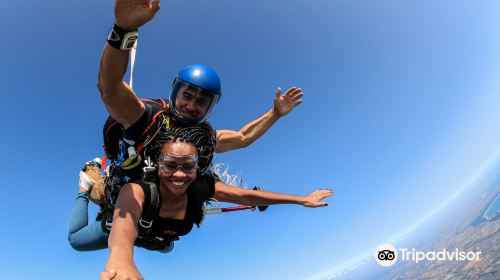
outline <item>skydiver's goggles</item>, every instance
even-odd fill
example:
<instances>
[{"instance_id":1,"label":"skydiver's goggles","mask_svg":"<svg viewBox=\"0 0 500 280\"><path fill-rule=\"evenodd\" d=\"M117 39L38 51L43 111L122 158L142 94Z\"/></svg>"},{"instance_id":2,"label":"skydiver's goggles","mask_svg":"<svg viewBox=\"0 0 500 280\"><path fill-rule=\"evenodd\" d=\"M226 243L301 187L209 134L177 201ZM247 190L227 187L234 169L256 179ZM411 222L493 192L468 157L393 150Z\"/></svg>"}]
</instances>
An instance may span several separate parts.
<instances>
[{"instance_id":1,"label":"skydiver's goggles","mask_svg":"<svg viewBox=\"0 0 500 280\"><path fill-rule=\"evenodd\" d=\"M176 172L180 168L187 174L191 175L195 174L198 166L198 159L196 154L182 156L170 154L163 154L163 153L159 155L158 164L160 172L167 174L172 174Z\"/></svg>"}]
</instances>

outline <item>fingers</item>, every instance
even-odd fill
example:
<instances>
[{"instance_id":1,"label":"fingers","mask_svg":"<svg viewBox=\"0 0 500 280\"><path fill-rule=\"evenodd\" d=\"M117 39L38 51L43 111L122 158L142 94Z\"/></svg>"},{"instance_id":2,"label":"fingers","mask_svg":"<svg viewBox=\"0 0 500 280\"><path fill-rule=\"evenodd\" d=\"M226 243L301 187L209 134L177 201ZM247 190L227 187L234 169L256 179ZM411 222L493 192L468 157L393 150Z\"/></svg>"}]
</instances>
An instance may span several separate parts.
<instances>
[{"instance_id":1,"label":"fingers","mask_svg":"<svg viewBox=\"0 0 500 280\"><path fill-rule=\"evenodd\" d=\"M300 94L295 94L294 96L290 96L290 100L293 102L297 101L299 99L305 94L302 93L298 93Z\"/></svg>"},{"instance_id":2,"label":"fingers","mask_svg":"<svg viewBox=\"0 0 500 280\"><path fill-rule=\"evenodd\" d=\"M328 197L333 195L333 190L329 189L324 189L326 190L317 190L314 192L313 193L317 198L320 201Z\"/></svg>"},{"instance_id":3,"label":"fingers","mask_svg":"<svg viewBox=\"0 0 500 280\"><path fill-rule=\"evenodd\" d=\"M326 196L324 197L327 197L333 195L334 191L330 189L325 189L327 190L323 190L322 194Z\"/></svg>"},{"instance_id":4,"label":"fingers","mask_svg":"<svg viewBox=\"0 0 500 280\"><path fill-rule=\"evenodd\" d=\"M291 108L294 108L301 104L303 101L304 100L297 100L299 101L294 101L293 103L293 107Z\"/></svg>"},{"instance_id":5,"label":"fingers","mask_svg":"<svg viewBox=\"0 0 500 280\"><path fill-rule=\"evenodd\" d=\"M303 92L301 88L293 87L292 87L290 88L285 92L284 96L291 97L293 97L299 93Z\"/></svg>"},{"instance_id":6,"label":"fingers","mask_svg":"<svg viewBox=\"0 0 500 280\"><path fill-rule=\"evenodd\" d=\"M278 87L277 92L276 90L275 98L279 98L281 94L282 90L281 87Z\"/></svg>"},{"instance_id":7,"label":"fingers","mask_svg":"<svg viewBox=\"0 0 500 280\"><path fill-rule=\"evenodd\" d=\"M296 107L302 103L302 100L298 100L300 101L296 101L293 105L292 109Z\"/></svg>"},{"instance_id":8,"label":"fingers","mask_svg":"<svg viewBox=\"0 0 500 280\"><path fill-rule=\"evenodd\" d=\"M323 202L316 202L314 203L310 203L303 205L310 208L324 207L329 205L327 204L329 203Z\"/></svg>"},{"instance_id":9,"label":"fingers","mask_svg":"<svg viewBox=\"0 0 500 280\"><path fill-rule=\"evenodd\" d=\"M318 189L313 192L318 193L326 193L324 192L329 193L333 193L333 190L328 188L326 189Z\"/></svg>"},{"instance_id":10,"label":"fingers","mask_svg":"<svg viewBox=\"0 0 500 280\"><path fill-rule=\"evenodd\" d=\"M117 273L115 269L111 269L108 273L108 276L110 280L115 278L117 275Z\"/></svg>"},{"instance_id":11,"label":"fingers","mask_svg":"<svg viewBox=\"0 0 500 280\"><path fill-rule=\"evenodd\" d=\"M304 93L303 93L301 88L292 87L290 88L289 88L283 96L283 97L287 102L292 103L292 109L296 107L301 104L303 100L301 98L303 97Z\"/></svg>"},{"instance_id":12,"label":"fingers","mask_svg":"<svg viewBox=\"0 0 500 280\"><path fill-rule=\"evenodd\" d=\"M114 269L110 269L109 271L101 272L100 275L100 280L113 280L115 278L116 274L116 270Z\"/></svg>"},{"instance_id":13,"label":"fingers","mask_svg":"<svg viewBox=\"0 0 500 280\"><path fill-rule=\"evenodd\" d=\"M155 5L154 1L155 2L159 2L159 0L137 0L134 2L139 2L142 5L149 5L151 7ZM131 1L133 2L135 1L133 0Z\"/></svg>"},{"instance_id":14,"label":"fingers","mask_svg":"<svg viewBox=\"0 0 500 280\"><path fill-rule=\"evenodd\" d=\"M160 0L151 0L151 2L150 3L153 15L157 13L160 9Z\"/></svg>"},{"instance_id":15,"label":"fingers","mask_svg":"<svg viewBox=\"0 0 500 280\"><path fill-rule=\"evenodd\" d=\"M328 197L333 195L333 191L327 191L329 192L324 192L321 196L320 200L322 200Z\"/></svg>"}]
</instances>

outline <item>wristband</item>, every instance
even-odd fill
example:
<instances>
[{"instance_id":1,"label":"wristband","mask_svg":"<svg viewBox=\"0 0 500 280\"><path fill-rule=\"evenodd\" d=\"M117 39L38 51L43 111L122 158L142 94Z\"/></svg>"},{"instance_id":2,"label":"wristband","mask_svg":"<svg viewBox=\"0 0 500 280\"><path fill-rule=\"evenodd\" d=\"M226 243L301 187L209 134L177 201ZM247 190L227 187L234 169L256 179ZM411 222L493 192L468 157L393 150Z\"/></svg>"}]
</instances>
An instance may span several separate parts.
<instances>
[{"instance_id":1,"label":"wristband","mask_svg":"<svg viewBox=\"0 0 500 280\"><path fill-rule=\"evenodd\" d=\"M117 49L126 50L130 50L134 45L138 38L138 31L132 31L128 32L121 28L115 24L114 24L113 28L110 33L107 40L108 44L113 47Z\"/></svg>"}]
</instances>

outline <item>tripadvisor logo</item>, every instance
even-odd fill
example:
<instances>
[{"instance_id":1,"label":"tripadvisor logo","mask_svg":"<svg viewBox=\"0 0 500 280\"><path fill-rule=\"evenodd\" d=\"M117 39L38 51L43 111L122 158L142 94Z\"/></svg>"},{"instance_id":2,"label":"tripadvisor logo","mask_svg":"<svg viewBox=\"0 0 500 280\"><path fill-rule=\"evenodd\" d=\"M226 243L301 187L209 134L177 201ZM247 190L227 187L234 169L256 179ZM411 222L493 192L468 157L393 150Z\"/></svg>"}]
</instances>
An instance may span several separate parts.
<instances>
[{"instance_id":1,"label":"tripadvisor logo","mask_svg":"<svg viewBox=\"0 0 500 280\"><path fill-rule=\"evenodd\" d=\"M417 263L425 260L430 261L476 261L480 260L481 251L472 252L472 251L464 252L466 251L461 251L457 248L454 250L449 250L443 249L439 251L418 251L413 248L412 249L402 248L397 249L393 246L389 244L383 244L378 247L374 254L374 258L379 265L386 267L394 265L399 258L402 261L411 261Z\"/></svg>"},{"instance_id":2,"label":"tripadvisor logo","mask_svg":"<svg viewBox=\"0 0 500 280\"><path fill-rule=\"evenodd\" d=\"M395 247L389 244L382 244L384 245L379 246L375 252L374 251L374 256L377 263L382 266L386 267L391 266L395 264L398 258L397 257L397 251Z\"/></svg>"}]
</instances>

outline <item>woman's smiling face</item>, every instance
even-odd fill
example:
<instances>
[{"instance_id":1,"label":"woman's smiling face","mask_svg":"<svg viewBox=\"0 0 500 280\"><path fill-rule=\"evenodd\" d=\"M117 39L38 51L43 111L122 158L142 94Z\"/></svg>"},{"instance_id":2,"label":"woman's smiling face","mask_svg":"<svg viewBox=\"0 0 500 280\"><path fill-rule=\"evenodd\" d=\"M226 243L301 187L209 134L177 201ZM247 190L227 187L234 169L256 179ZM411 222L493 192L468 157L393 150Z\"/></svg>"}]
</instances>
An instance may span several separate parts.
<instances>
[{"instance_id":1,"label":"woman's smiling face","mask_svg":"<svg viewBox=\"0 0 500 280\"><path fill-rule=\"evenodd\" d=\"M158 160L158 169L160 181L160 186L168 189L168 191L174 194L179 195L185 192L191 183L196 179L197 161L197 153L196 148L193 144L184 142L173 142L164 144Z\"/></svg>"}]
</instances>

